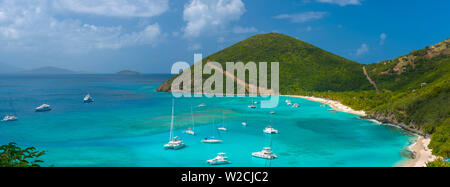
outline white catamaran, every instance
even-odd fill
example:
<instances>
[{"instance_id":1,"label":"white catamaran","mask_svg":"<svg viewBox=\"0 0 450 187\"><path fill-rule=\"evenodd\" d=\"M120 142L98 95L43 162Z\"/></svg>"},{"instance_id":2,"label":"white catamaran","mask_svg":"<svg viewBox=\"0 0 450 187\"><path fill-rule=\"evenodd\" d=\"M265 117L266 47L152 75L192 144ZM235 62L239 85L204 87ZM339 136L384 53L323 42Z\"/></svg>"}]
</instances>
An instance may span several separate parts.
<instances>
[{"instance_id":1,"label":"white catamaran","mask_svg":"<svg viewBox=\"0 0 450 187\"><path fill-rule=\"evenodd\" d=\"M173 135L174 117L174 100L173 98L172 108L171 125L170 129L169 142L165 145L164 146L166 149L170 149L177 150L182 148L185 147L185 144L182 139Z\"/></svg>"},{"instance_id":2,"label":"white catamaran","mask_svg":"<svg viewBox=\"0 0 450 187\"><path fill-rule=\"evenodd\" d=\"M272 143L273 133L270 133L270 147L267 147L263 148L263 150L259 152L256 152L252 153L252 156L255 157L270 160L272 160L278 157L272 152ZM271 124L272 122L272 117L271 119ZM276 132L278 133L277 129Z\"/></svg>"}]
</instances>

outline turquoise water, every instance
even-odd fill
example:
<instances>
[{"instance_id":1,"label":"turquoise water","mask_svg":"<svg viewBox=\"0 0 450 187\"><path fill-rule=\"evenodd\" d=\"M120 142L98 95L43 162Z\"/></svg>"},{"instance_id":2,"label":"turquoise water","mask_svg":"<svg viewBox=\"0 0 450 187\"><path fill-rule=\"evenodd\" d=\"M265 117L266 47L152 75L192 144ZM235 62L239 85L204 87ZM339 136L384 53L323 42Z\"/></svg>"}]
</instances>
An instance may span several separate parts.
<instances>
[{"instance_id":1,"label":"turquoise water","mask_svg":"<svg viewBox=\"0 0 450 187\"><path fill-rule=\"evenodd\" d=\"M175 100L175 134L183 138L187 144L186 148L176 151L163 149L163 144L168 143L172 95L153 91L170 75L145 75L133 76L111 75L77 75L55 76L0 76L0 116L12 113L21 119L15 122L0 123L0 144L16 142L24 146L34 146L48 153L42 158L47 166L182 166L209 167L205 161L214 157L220 152L227 153L232 164L226 166L253 166L257 167L276 166L299 167L310 166L393 166L408 159L401 156L405 149L415 137L394 127L375 124L371 122L357 119L355 115L344 113L332 113L328 111L329 107L320 107L321 104L298 98L290 98L294 102L302 106L296 109L286 106L282 97L279 107L274 109L277 113L271 117L269 109L248 109L251 98L184 98ZM281 133L272 137L273 151L280 158L270 162L251 157L252 152L260 151L264 147L270 145L271 136L263 134L262 130L271 123ZM194 112L196 136L185 135L181 132L191 125L191 106L194 106ZM199 143L206 136L215 136L225 141L223 144L212 145ZM35 113L32 109L44 103L52 105L53 111L45 113ZM223 112L226 117L225 124L229 131L221 134L212 127L215 122L216 128L223 125ZM82 100L86 93L91 94L97 102L85 105ZM248 127L241 126L242 121L247 121ZM205 107L195 107L204 102Z\"/></svg>"}]
</instances>

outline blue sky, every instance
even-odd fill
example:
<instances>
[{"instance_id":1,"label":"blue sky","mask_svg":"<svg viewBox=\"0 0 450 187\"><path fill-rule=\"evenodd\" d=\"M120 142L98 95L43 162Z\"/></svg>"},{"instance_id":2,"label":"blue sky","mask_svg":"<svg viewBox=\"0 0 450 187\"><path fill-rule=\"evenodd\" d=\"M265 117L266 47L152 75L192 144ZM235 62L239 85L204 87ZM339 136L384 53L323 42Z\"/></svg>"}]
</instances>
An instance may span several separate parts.
<instances>
[{"instance_id":1,"label":"blue sky","mask_svg":"<svg viewBox=\"0 0 450 187\"><path fill-rule=\"evenodd\" d=\"M147 73L168 73L172 64L178 61L193 62L193 53L202 53L206 56L225 48L248 37L259 33L278 32L292 36L349 59L366 64L394 58L407 53L414 49L420 49L450 37L450 1L446 0L421 1L417 0L94 0L0 0L0 62L27 69L45 66L55 66L80 71L107 73L127 69L135 70Z\"/></svg>"}]
</instances>

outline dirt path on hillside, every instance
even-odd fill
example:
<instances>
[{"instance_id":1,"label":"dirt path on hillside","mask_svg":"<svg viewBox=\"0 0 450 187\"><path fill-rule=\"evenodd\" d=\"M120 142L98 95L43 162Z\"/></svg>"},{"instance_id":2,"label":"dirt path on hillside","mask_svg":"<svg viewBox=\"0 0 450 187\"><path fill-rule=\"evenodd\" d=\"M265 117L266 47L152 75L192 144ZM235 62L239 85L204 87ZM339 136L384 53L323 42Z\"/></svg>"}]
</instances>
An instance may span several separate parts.
<instances>
[{"instance_id":1,"label":"dirt path on hillside","mask_svg":"<svg viewBox=\"0 0 450 187\"><path fill-rule=\"evenodd\" d=\"M268 95L272 93L273 92L269 89L262 88L257 86L257 85L250 84L246 82L243 80L238 79L234 74L223 70L221 67L217 67L209 63L206 64L214 69L218 71L223 73L224 74L228 77L232 78L232 79L236 80L237 84L244 85L246 90L248 93L253 89L257 90L257 92L261 94Z\"/></svg>"},{"instance_id":2,"label":"dirt path on hillside","mask_svg":"<svg viewBox=\"0 0 450 187\"><path fill-rule=\"evenodd\" d=\"M366 70L365 65L363 68L363 71L367 79L374 87L377 91L378 93L380 91L377 86L375 82L371 79Z\"/></svg>"}]
</instances>

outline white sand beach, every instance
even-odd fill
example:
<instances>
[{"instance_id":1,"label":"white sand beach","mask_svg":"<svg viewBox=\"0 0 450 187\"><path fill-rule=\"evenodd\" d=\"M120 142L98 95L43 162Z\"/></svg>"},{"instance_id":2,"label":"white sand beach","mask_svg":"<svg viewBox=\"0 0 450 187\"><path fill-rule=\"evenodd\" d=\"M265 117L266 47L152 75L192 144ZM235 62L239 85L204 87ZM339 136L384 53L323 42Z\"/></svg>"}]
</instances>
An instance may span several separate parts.
<instances>
[{"instance_id":1,"label":"white sand beach","mask_svg":"<svg viewBox=\"0 0 450 187\"><path fill-rule=\"evenodd\" d=\"M437 157L432 154L432 150L427 147L430 143L430 138L422 137L424 136L419 136L419 137L415 143L410 146L409 147L410 150L414 152L415 156L415 159L411 160L410 160L399 165L399 167L426 167L426 163L433 161L437 158Z\"/></svg>"},{"instance_id":2,"label":"white sand beach","mask_svg":"<svg viewBox=\"0 0 450 187\"><path fill-rule=\"evenodd\" d=\"M308 100L322 103L326 104L330 106L334 109L338 111L355 114L356 115L364 116L367 114L363 111L357 111L349 107L344 105L338 101L328 99L324 98L313 97L305 96L287 95L285 96L290 97L295 97L299 98L308 99Z\"/></svg>"}]
</instances>

